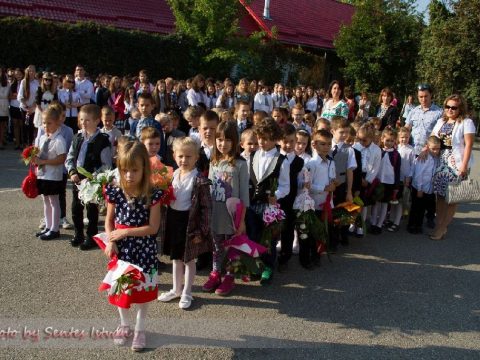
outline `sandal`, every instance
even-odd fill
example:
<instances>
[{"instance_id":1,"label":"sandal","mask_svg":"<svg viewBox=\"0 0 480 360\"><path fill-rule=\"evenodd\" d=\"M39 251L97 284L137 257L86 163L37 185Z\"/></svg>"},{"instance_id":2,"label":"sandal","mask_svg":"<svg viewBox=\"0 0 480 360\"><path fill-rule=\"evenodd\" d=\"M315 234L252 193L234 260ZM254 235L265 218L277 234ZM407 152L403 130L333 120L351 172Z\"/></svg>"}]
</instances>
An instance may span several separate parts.
<instances>
[{"instance_id":1,"label":"sandal","mask_svg":"<svg viewBox=\"0 0 480 360\"><path fill-rule=\"evenodd\" d=\"M391 232L397 232L399 229L399 225L393 224L392 225L391 224L389 228L388 226L388 231Z\"/></svg>"},{"instance_id":2,"label":"sandal","mask_svg":"<svg viewBox=\"0 0 480 360\"><path fill-rule=\"evenodd\" d=\"M144 350L146 346L146 336L145 331L135 331L134 333L134 337L132 343L131 349L136 352L138 352Z\"/></svg>"},{"instance_id":3,"label":"sandal","mask_svg":"<svg viewBox=\"0 0 480 360\"><path fill-rule=\"evenodd\" d=\"M118 327L113 336L113 340L115 345L119 346L123 346L126 344L128 337L132 336L129 325L124 325L123 327L122 325Z\"/></svg>"}]
</instances>

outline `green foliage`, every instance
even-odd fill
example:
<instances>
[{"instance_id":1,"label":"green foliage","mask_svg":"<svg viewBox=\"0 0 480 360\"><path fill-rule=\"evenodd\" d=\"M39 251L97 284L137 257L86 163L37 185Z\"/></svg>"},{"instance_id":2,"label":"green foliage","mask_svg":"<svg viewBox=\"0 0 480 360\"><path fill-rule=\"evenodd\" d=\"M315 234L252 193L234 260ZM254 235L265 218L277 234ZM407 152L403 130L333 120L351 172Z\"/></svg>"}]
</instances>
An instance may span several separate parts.
<instances>
[{"instance_id":1,"label":"green foliage","mask_svg":"<svg viewBox=\"0 0 480 360\"><path fill-rule=\"evenodd\" d=\"M414 0L359 0L350 2L355 4L355 13L350 24L342 26L335 42L338 56L344 61L345 65L343 71L346 79L354 83L357 90L364 90L377 92L385 86L390 86L399 94L403 94L413 87L415 80L415 66L423 27L423 23L418 14L414 13Z\"/></svg>"},{"instance_id":2,"label":"green foliage","mask_svg":"<svg viewBox=\"0 0 480 360\"><path fill-rule=\"evenodd\" d=\"M426 30L422 41L420 53L421 60L418 64L417 71L420 80L431 83L434 87L436 100L441 103L444 98L455 92L462 93L474 109L480 109L480 0L459 0L454 2L450 11L442 1L432 0L429 8L430 12L430 23Z\"/></svg>"}]
</instances>

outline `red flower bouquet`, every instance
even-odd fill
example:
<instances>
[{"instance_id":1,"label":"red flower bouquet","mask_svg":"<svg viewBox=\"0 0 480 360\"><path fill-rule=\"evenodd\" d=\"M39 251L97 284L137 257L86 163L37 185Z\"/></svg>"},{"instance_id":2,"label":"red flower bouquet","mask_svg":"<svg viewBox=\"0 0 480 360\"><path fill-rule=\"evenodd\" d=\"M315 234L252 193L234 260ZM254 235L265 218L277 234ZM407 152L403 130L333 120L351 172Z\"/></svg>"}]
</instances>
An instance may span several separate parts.
<instances>
[{"instance_id":1,"label":"red flower bouquet","mask_svg":"<svg viewBox=\"0 0 480 360\"><path fill-rule=\"evenodd\" d=\"M35 157L40 153L40 149L38 147L32 146L28 146L30 147L25 148L22 153L22 158L25 164L25 165L29 165L34 157Z\"/></svg>"}]
</instances>

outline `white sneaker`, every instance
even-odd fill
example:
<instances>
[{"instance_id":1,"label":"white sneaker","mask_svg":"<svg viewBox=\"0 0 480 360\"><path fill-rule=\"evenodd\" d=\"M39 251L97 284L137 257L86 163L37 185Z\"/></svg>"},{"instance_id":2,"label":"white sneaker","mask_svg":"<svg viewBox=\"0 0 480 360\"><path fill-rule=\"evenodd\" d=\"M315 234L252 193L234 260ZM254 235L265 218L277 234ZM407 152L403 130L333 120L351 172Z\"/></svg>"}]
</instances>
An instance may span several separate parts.
<instances>
[{"instance_id":1,"label":"white sneaker","mask_svg":"<svg viewBox=\"0 0 480 360\"><path fill-rule=\"evenodd\" d=\"M362 237L364 236L364 232L362 227L358 227L356 230L356 237Z\"/></svg>"},{"instance_id":2,"label":"white sneaker","mask_svg":"<svg viewBox=\"0 0 480 360\"><path fill-rule=\"evenodd\" d=\"M46 225L45 220L45 218L42 218L40 221L38 228L40 229L44 229Z\"/></svg>"},{"instance_id":3,"label":"white sneaker","mask_svg":"<svg viewBox=\"0 0 480 360\"><path fill-rule=\"evenodd\" d=\"M192 296L188 295L182 295L179 304L179 308L182 309L188 309L191 305L193 298Z\"/></svg>"},{"instance_id":4,"label":"white sneaker","mask_svg":"<svg viewBox=\"0 0 480 360\"><path fill-rule=\"evenodd\" d=\"M83 221L84 225L86 225L86 227L89 223L89 222L88 218L84 218Z\"/></svg>"},{"instance_id":5,"label":"white sneaker","mask_svg":"<svg viewBox=\"0 0 480 360\"><path fill-rule=\"evenodd\" d=\"M170 291L160 294L157 299L160 301L164 302L168 302L175 299L180 297L180 294L176 294L172 288Z\"/></svg>"},{"instance_id":6,"label":"white sneaker","mask_svg":"<svg viewBox=\"0 0 480 360\"><path fill-rule=\"evenodd\" d=\"M354 232L355 234L356 226L354 224L350 224L349 229L348 228L349 233L353 234Z\"/></svg>"},{"instance_id":7,"label":"white sneaker","mask_svg":"<svg viewBox=\"0 0 480 360\"><path fill-rule=\"evenodd\" d=\"M64 229L72 229L73 227L74 226L70 223L68 221L66 217L60 219L60 226Z\"/></svg>"},{"instance_id":8,"label":"white sneaker","mask_svg":"<svg viewBox=\"0 0 480 360\"><path fill-rule=\"evenodd\" d=\"M278 241L276 247L277 252L280 252L281 250L281 241Z\"/></svg>"}]
</instances>

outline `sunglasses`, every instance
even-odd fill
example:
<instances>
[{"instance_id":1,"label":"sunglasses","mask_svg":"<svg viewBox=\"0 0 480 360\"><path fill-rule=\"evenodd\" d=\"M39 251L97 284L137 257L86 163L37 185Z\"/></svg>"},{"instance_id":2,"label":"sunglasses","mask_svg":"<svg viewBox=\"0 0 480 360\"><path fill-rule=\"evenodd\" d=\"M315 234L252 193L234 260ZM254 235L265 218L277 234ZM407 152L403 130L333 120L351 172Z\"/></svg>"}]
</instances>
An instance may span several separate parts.
<instances>
[{"instance_id":1,"label":"sunglasses","mask_svg":"<svg viewBox=\"0 0 480 360\"><path fill-rule=\"evenodd\" d=\"M50 78L43 78L44 81L52 81L52 79Z\"/></svg>"},{"instance_id":2,"label":"sunglasses","mask_svg":"<svg viewBox=\"0 0 480 360\"><path fill-rule=\"evenodd\" d=\"M443 107L447 110L451 110L454 111L458 110L458 107L457 106L453 106L445 105L445 107Z\"/></svg>"},{"instance_id":3,"label":"sunglasses","mask_svg":"<svg viewBox=\"0 0 480 360\"><path fill-rule=\"evenodd\" d=\"M423 90L431 91L431 86L428 84L419 84L417 88L420 91L425 91Z\"/></svg>"}]
</instances>

